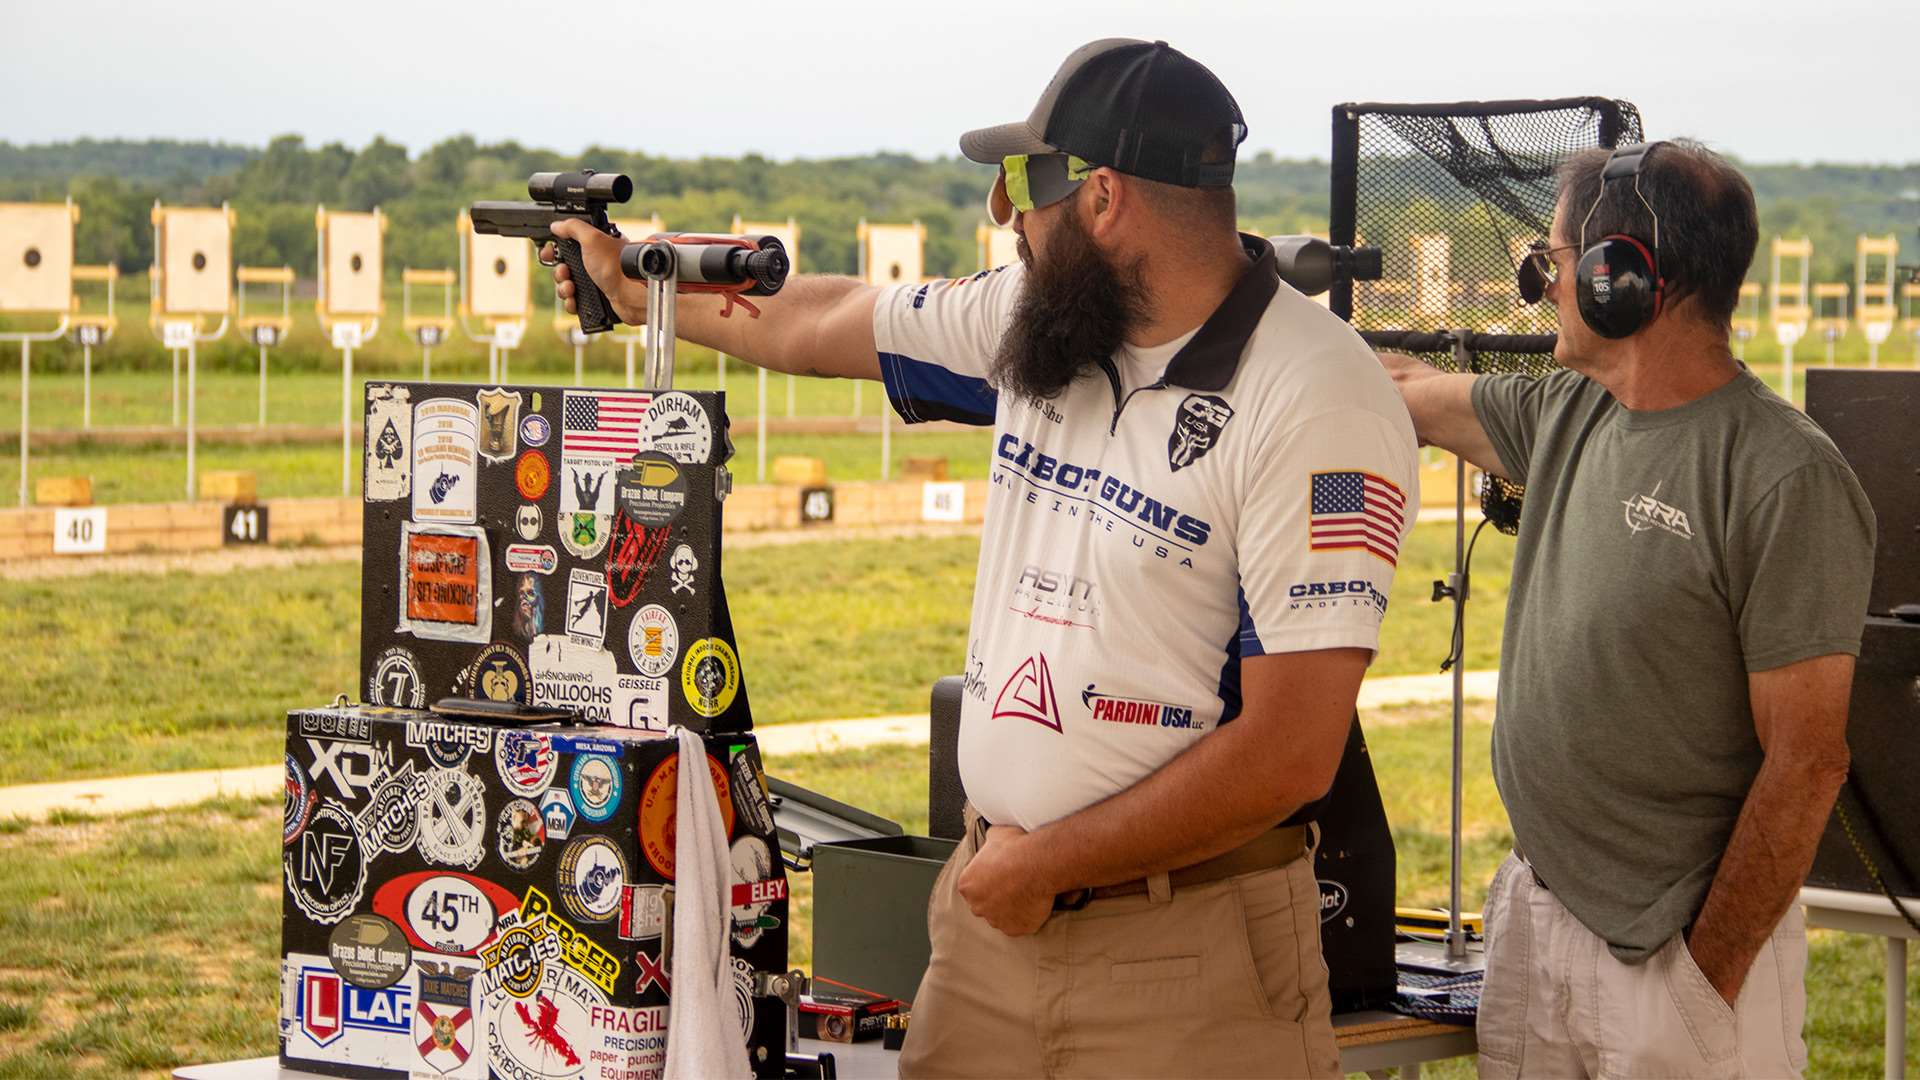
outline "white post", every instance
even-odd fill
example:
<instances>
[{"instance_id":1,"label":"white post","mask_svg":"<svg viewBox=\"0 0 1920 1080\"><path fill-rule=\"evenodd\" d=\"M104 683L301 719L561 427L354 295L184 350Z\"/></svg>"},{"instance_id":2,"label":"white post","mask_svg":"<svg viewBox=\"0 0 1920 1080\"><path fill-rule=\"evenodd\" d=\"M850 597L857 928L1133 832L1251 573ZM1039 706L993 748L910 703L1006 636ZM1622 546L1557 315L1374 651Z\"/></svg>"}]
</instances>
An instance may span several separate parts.
<instances>
[{"instance_id":1,"label":"white post","mask_svg":"<svg viewBox=\"0 0 1920 1080\"><path fill-rule=\"evenodd\" d=\"M1884 985L1884 1013L1885 1021L1884 1066L1885 1076L1896 1079L1905 1077L1906 1037L1905 1033L1907 944L1904 938L1889 936L1886 940L1886 963Z\"/></svg>"},{"instance_id":2,"label":"white post","mask_svg":"<svg viewBox=\"0 0 1920 1080\"><path fill-rule=\"evenodd\" d=\"M90 429L91 423L91 394L90 389L91 367L91 344L83 344L83 429Z\"/></svg>"},{"instance_id":3,"label":"white post","mask_svg":"<svg viewBox=\"0 0 1920 1080\"><path fill-rule=\"evenodd\" d=\"M786 418L795 418L795 376L789 372L786 378Z\"/></svg>"},{"instance_id":4,"label":"white post","mask_svg":"<svg viewBox=\"0 0 1920 1080\"><path fill-rule=\"evenodd\" d=\"M179 385L180 367L180 358L178 349L171 349L170 353L172 361L172 411L171 426L178 427L180 423L180 389Z\"/></svg>"},{"instance_id":5,"label":"white post","mask_svg":"<svg viewBox=\"0 0 1920 1080\"><path fill-rule=\"evenodd\" d=\"M1877 360L1878 342L1869 337L1869 369L1877 369Z\"/></svg>"},{"instance_id":6,"label":"white post","mask_svg":"<svg viewBox=\"0 0 1920 1080\"><path fill-rule=\"evenodd\" d=\"M187 358L186 444L187 454L186 501L191 502L195 500L196 462L196 390L197 346L191 338L186 348Z\"/></svg>"},{"instance_id":7,"label":"white post","mask_svg":"<svg viewBox=\"0 0 1920 1080\"><path fill-rule=\"evenodd\" d=\"M495 381L497 385L503 385L506 380L510 378L508 372L511 349L502 348L499 352L499 372L498 377Z\"/></svg>"},{"instance_id":8,"label":"white post","mask_svg":"<svg viewBox=\"0 0 1920 1080\"><path fill-rule=\"evenodd\" d=\"M24 508L28 505L29 418L29 386L30 342L22 338L21 343L21 395L19 505Z\"/></svg>"},{"instance_id":9,"label":"white post","mask_svg":"<svg viewBox=\"0 0 1920 1080\"><path fill-rule=\"evenodd\" d=\"M576 343L573 348L573 353L575 362L574 385L579 386L583 385L584 366L583 361L583 347Z\"/></svg>"},{"instance_id":10,"label":"white post","mask_svg":"<svg viewBox=\"0 0 1920 1080\"><path fill-rule=\"evenodd\" d=\"M862 393L865 379L855 379L853 387L853 405L852 416L858 418L862 413Z\"/></svg>"},{"instance_id":11,"label":"white post","mask_svg":"<svg viewBox=\"0 0 1920 1080\"><path fill-rule=\"evenodd\" d=\"M267 347L263 342L260 346L260 368L258 414L258 426L264 428L267 423Z\"/></svg>"},{"instance_id":12,"label":"white post","mask_svg":"<svg viewBox=\"0 0 1920 1080\"><path fill-rule=\"evenodd\" d=\"M716 352L716 389L723 392L726 390L726 362L727 358L725 352Z\"/></svg>"},{"instance_id":13,"label":"white post","mask_svg":"<svg viewBox=\"0 0 1920 1080\"><path fill-rule=\"evenodd\" d=\"M498 344L489 341L488 379L489 383L495 385L500 385L499 378L499 372L500 362Z\"/></svg>"},{"instance_id":14,"label":"white post","mask_svg":"<svg viewBox=\"0 0 1920 1080\"><path fill-rule=\"evenodd\" d=\"M422 382L431 382L431 365L430 358L432 349L431 346L423 346L423 355Z\"/></svg>"},{"instance_id":15,"label":"white post","mask_svg":"<svg viewBox=\"0 0 1920 1080\"><path fill-rule=\"evenodd\" d=\"M1783 366L1783 384L1782 395L1788 403L1793 403L1793 347L1790 343L1783 346L1782 352Z\"/></svg>"},{"instance_id":16,"label":"white post","mask_svg":"<svg viewBox=\"0 0 1920 1080\"><path fill-rule=\"evenodd\" d=\"M762 483L766 482L768 433L767 429L767 388L768 380L767 371L763 366L757 372L758 406L756 423L757 431L756 463L757 467L757 482Z\"/></svg>"},{"instance_id":17,"label":"white post","mask_svg":"<svg viewBox=\"0 0 1920 1080\"><path fill-rule=\"evenodd\" d=\"M881 426L881 470L880 477L883 482L890 478L890 419L887 409L883 408L880 412Z\"/></svg>"},{"instance_id":18,"label":"white post","mask_svg":"<svg viewBox=\"0 0 1920 1080\"><path fill-rule=\"evenodd\" d=\"M351 461L350 434L352 414L353 362L353 348L345 348L343 353L342 419L341 428L342 462L342 498L351 495Z\"/></svg>"},{"instance_id":19,"label":"white post","mask_svg":"<svg viewBox=\"0 0 1920 1080\"><path fill-rule=\"evenodd\" d=\"M635 353L636 339L630 337L625 340L625 386L630 389L635 386Z\"/></svg>"}]
</instances>

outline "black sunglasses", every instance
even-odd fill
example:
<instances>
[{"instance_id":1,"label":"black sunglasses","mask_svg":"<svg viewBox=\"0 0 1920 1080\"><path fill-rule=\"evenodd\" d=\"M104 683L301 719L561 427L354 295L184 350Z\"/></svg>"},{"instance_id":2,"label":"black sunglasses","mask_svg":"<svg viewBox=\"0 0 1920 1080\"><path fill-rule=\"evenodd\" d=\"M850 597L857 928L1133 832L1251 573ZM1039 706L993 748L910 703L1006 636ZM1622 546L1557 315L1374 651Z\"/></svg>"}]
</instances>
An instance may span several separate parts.
<instances>
[{"instance_id":1,"label":"black sunglasses","mask_svg":"<svg viewBox=\"0 0 1920 1080\"><path fill-rule=\"evenodd\" d=\"M1544 239L1531 242L1516 271L1516 283L1522 300L1528 304L1538 303L1556 275L1551 256L1558 251L1576 249L1580 245L1572 244L1550 247Z\"/></svg>"}]
</instances>

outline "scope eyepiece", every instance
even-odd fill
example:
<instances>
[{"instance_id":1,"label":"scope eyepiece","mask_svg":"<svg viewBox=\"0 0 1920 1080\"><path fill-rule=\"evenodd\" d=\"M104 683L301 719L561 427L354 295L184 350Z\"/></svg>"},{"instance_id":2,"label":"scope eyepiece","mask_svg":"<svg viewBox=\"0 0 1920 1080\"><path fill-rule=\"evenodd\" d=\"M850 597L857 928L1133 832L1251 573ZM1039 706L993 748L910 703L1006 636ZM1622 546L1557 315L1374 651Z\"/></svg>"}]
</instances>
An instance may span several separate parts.
<instances>
[{"instance_id":1,"label":"scope eyepiece","mask_svg":"<svg viewBox=\"0 0 1920 1080\"><path fill-rule=\"evenodd\" d=\"M576 172L542 172L533 174L528 181L529 196L536 201L555 204L579 205L591 202L626 202L632 196L632 182L626 175L617 173L600 173L589 168Z\"/></svg>"}]
</instances>

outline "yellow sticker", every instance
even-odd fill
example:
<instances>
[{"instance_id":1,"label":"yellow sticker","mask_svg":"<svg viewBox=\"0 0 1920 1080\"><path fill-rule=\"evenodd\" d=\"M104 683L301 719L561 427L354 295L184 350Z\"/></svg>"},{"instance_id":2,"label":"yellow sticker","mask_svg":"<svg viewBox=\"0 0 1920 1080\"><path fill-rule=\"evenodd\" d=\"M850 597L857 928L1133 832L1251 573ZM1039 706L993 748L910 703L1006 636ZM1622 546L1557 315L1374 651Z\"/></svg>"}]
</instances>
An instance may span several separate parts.
<instances>
[{"instance_id":1,"label":"yellow sticker","mask_svg":"<svg viewBox=\"0 0 1920 1080\"><path fill-rule=\"evenodd\" d=\"M707 718L716 718L730 707L740 687L740 669L738 660L731 646L721 639L709 637L695 642L686 652L683 662L681 679L684 694L690 706L700 715Z\"/></svg>"}]
</instances>

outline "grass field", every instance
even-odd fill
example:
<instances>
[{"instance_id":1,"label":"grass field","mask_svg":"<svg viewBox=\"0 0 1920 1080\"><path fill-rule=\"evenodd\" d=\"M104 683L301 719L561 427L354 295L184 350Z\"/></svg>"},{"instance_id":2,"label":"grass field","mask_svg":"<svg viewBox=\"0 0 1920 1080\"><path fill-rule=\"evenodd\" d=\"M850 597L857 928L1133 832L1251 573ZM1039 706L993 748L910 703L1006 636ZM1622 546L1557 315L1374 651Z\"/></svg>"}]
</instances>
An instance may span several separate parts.
<instances>
[{"instance_id":1,"label":"grass field","mask_svg":"<svg viewBox=\"0 0 1920 1080\"><path fill-rule=\"evenodd\" d=\"M280 808L276 802L224 802L140 817L97 821L74 817L41 826L0 825L0 935L10 946L0 966L0 1078L156 1076L179 1064L273 1053L277 987ZM1372 753L1398 848L1399 902L1431 905L1445 898L1447 724L1441 706L1396 710L1373 727ZM1807 1034L1816 1078L1879 1074L1881 950L1870 938L1817 931L1812 934ZM925 831L925 749L921 747L886 747L842 754L775 759L774 774L898 820L911 832ZM1486 770L1487 725L1479 710L1468 725L1468 829L1463 890L1467 906L1476 908L1509 836ZM791 959L810 970L811 882L802 875L795 881ZM1470 1077L1471 1063L1458 1060L1433 1069L1430 1076ZM1920 1007L1920 978L1909 978L1909 1013ZM1920 1068L1920 1052L1909 1050L1908 1069Z\"/></svg>"},{"instance_id":2,"label":"grass field","mask_svg":"<svg viewBox=\"0 0 1920 1080\"><path fill-rule=\"evenodd\" d=\"M285 709L357 693L358 563L339 563L213 575L106 575L5 583L0 613L0 639L10 642L21 683L0 701L0 784L139 772L256 764L276 760ZM924 711L931 682L961 669L979 540L972 536L937 539L817 543L740 549L727 555L728 593L759 723ZM1396 580L1375 672L1399 674L1437 670L1449 634L1449 607L1428 602L1429 583L1451 563L1451 533L1445 525L1417 526ZM1478 549L1467 666L1484 669L1495 665L1512 543L1489 531Z\"/></svg>"}]
</instances>

